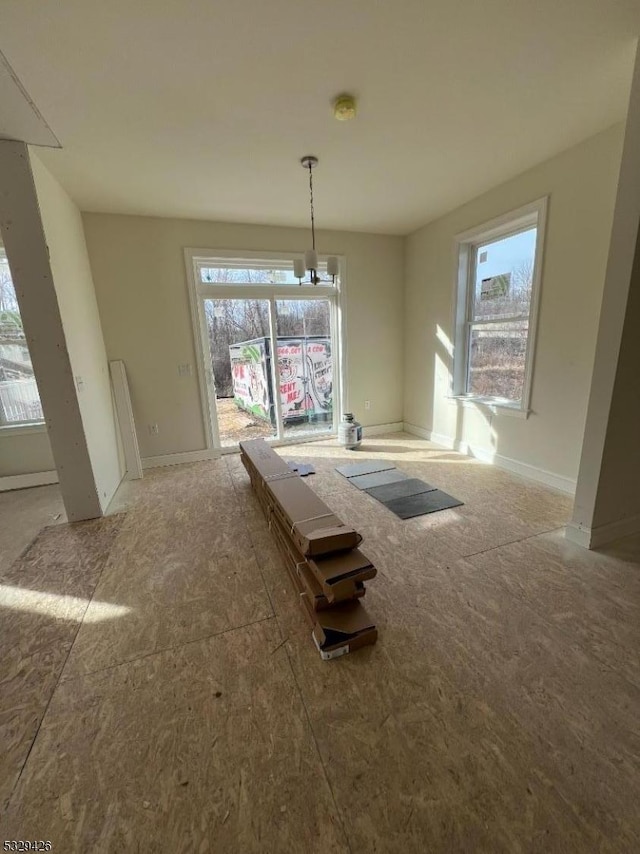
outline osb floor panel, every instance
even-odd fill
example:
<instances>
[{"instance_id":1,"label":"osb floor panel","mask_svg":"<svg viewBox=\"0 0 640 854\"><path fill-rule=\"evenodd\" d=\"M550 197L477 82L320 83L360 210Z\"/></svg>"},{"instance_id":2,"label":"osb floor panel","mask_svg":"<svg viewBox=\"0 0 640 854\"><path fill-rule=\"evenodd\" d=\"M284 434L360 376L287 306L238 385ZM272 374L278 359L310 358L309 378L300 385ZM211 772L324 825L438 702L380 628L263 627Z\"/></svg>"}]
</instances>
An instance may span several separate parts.
<instances>
[{"instance_id":1,"label":"osb floor panel","mask_svg":"<svg viewBox=\"0 0 640 854\"><path fill-rule=\"evenodd\" d=\"M2 795L9 805L0 823L3 839L52 839L54 851L77 852L381 852L628 852L640 850L640 537L626 539L599 553L589 553L565 541L562 529L571 508L567 497L411 437L395 433L347 453L328 441L284 449L283 456L313 463L318 471L308 481L336 512L365 535L363 549L379 567L364 601L380 627L379 644L327 664L319 659L239 457L147 472L125 514L95 522L46 530L0 580L4 660L1 673ZM335 472L335 465L367 457L386 460L460 498L464 506L404 522Z\"/></svg>"},{"instance_id":2,"label":"osb floor panel","mask_svg":"<svg viewBox=\"0 0 640 854\"><path fill-rule=\"evenodd\" d=\"M4 521L0 526L0 573L8 568L30 544L43 527L66 522L66 514L58 484L33 488L0 492L0 519Z\"/></svg>"}]
</instances>

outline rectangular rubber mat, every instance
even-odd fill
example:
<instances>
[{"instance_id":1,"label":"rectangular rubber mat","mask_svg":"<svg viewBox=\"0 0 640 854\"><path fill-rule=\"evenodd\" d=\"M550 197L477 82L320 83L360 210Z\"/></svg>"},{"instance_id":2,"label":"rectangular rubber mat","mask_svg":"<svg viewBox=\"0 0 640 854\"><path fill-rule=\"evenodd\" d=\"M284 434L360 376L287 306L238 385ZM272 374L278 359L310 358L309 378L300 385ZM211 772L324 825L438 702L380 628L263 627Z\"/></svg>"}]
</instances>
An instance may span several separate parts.
<instances>
[{"instance_id":1,"label":"rectangular rubber mat","mask_svg":"<svg viewBox=\"0 0 640 854\"><path fill-rule=\"evenodd\" d=\"M382 503L415 495L427 492L435 491L436 487L416 478L407 478L394 483L392 482L366 489L367 493Z\"/></svg>"},{"instance_id":2,"label":"rectangular rubber mat","mask_svg":"<svg viewBox=\"0 0 640 854\"><path fill-rule=\"evenodd\" d=\"M349 482L362 490L367 490L373 487L378 487L387 484L397 483L409 479L408 475L397 468L387 470L370 474L356 476L349 478Z\"/></svg>"},{"instance_id":3,"label":"rectangular rubber mat","mask_svg":"<svg viewBox=\"0 0 640 854\"><path fill-rule=\"evenodd\" d=\"M366 462L356 463L337 467L336 470L342 475L347 478L351 478L360 475L370 474L395 469L393 464L382 461L370 461Z\"/></svg>"},{"instance_id":4,"label":"rectangular rubber mat","mask_svg":"<svg viewBox=\"0 0 640 854\"><path fill-rule=\"evenodd\" d=\"M382 502L386 507L402 519L407 519L462 505L462 502L438 489L427 492Z\"/></svg>"}]
</instances>

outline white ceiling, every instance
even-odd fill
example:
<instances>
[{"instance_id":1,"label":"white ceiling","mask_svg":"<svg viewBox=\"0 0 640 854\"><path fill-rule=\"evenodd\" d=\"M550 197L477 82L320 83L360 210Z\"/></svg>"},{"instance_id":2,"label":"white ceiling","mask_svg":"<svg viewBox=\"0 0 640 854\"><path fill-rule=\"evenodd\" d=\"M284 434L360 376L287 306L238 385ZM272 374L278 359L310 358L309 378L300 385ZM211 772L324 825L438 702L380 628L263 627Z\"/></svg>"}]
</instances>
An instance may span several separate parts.
<instances>
[{"instance_id":1,"label":"white ceiling","mask_svg":"<svg viewBox=\"0 0 640 854\"><path fill-rule=\"evenodd\" d=\"M36 145L57 147L59 143L16 76L0 51L0 139L25 141Z\"/></svg>"},{"instance_id":2,"label":"white ceiling","mask_svg":"<svg viewBox=\"0 0 640 854\"><path fill-rule=\"evenodd\" d=\"M83 210L118 212L299 226L308 222L306 177L297 160L306 153L318 155L316 214L319 227L403 234L624 117L640 13L640 0L323 0L165 0L156 3L137 0L0 0L0 47L64 149L42 151L42 158ZM345 89L359 96L359 114L353 122L339 123L332 117L331 98Z\"/></svg>"}]
</instances>

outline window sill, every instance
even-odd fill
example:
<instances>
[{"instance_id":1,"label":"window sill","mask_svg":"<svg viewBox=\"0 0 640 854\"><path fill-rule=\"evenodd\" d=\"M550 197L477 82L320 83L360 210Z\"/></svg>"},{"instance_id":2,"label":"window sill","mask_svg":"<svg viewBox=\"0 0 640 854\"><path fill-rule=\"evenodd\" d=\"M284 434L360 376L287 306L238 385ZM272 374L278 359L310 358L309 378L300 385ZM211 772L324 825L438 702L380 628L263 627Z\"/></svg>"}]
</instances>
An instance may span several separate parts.
<instances>
[{"instance_id":1,"label":"window sill","mask_svg":"<svg viewBox=\"0 0 640 854\"><path fill-rule=\"evenodd\" d=\"M453 395L448 397L449 402L454 405L460 405L471 408L478 406L485 407L495 414L505 415L527 420L532 410L523 408L519 406L497 401L491 398L476 397L467 395Z\"/></svg>"},{"instance_id":2,"label":"window sill","mask_svg":"<svg viewBox=\"0 0 640 854\"><path fill-rule=\"evenodd\" d=\"M0 437L5 436L11 436L27 434L47 432L47 428L45 422L41 422L37 423L31 424L0 425Z\"/></svg>"}]
</instances>

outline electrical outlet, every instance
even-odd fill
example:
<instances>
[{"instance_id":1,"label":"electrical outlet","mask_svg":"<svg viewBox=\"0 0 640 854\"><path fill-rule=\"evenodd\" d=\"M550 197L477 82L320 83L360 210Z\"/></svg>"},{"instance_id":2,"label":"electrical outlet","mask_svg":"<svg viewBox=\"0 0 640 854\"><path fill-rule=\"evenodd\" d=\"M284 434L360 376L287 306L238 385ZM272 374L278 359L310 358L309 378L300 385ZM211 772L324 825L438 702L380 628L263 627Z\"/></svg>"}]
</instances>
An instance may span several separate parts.
<instances>
[{"instance_id":1,"label":"electrical outlet","mask_svg":"<svg viewBox=\"0 0 640 854\"><path fill-rule=\"evenodd\" d=\"M149 424L148 427L149 434L155 435L159 434L159 425L156 423L152 424Z\"/></svg>"},{"instance_id":2,"label":"electrical outlet","mask_svg":"<svg viewBox=\"0 0 640 854\"><path fill-rule=\"evenodd\" d=\"M365 400L364 402L364 406L365 410L370 410L371 406L371 401L369 400Z\"/></svg>"},{"instance_id":3,"label":"electrical outlet","mask_svg":"<svg viewBox=\"0 0 640 854\"><path fill-rule=\"evenodd\" d=\"M178 372L179 376L183 377L192 376L192 365L188 363L178 364Z\"/></svg>"}]
</instances>

